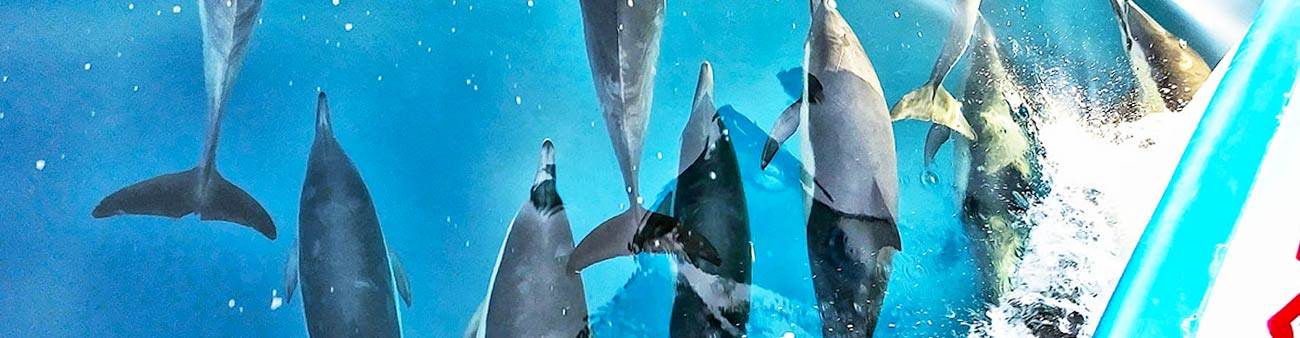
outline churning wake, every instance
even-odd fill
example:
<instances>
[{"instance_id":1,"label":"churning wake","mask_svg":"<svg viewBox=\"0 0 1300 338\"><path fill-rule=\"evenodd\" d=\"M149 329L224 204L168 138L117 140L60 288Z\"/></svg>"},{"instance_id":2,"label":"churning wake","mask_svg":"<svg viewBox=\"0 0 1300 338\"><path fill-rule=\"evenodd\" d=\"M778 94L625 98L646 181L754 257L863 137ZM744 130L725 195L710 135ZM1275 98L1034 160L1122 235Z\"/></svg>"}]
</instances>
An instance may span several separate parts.
<instances>
[{"instance_id":1,"label":"churning wake","mask_svg":"<svg viewBox=\"0 0 1300 338\"><path fill-rule=\"evenodd\" d=\"M1031 227L1023 260L1012 281L1013 287L987 314L987 318L972 322L971 337L1089 337L1093 332L1136 243L1159 201L1203 110L1204 102L1193 101L1183 113L1153 113L1138 121L1119 124L1100 123L1086 117L1091 105L1078 87L1045 85L1035 95L1046 99L1043 110L1034 117L1037 124L1035 135L1044 150L1040 160L1044 176L1051 184L1051 192L1027 211L1025 216ZM1207 82L1204 88L1214 88Z\"/></svg>"}]
</instances>

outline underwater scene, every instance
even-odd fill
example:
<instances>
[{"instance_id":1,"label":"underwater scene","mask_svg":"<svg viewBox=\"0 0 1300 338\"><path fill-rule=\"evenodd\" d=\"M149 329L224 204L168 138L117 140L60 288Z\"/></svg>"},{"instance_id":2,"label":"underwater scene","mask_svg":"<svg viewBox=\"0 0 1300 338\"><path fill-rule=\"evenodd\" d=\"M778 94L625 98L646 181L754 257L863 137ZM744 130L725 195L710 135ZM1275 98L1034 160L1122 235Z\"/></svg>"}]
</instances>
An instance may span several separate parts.
<instances>
[{"instance_id":1,"label":"underwater scene","mask_svg":"<svg viewBox=\"0 0 1300 338\"><path fill-rule=\"evenodd\" d=\"M1298 1L1093 0L1067 1L995 0L478 0L388 1L134 0L90 1L0 1L0 225L0 337L1165 337L1102 333L1122 278L1164 196L1228 68L1243 41L1264 4L1300 14ZM1195 319L1151 324L1195 332Z\"/></svg>"}]
</instances>

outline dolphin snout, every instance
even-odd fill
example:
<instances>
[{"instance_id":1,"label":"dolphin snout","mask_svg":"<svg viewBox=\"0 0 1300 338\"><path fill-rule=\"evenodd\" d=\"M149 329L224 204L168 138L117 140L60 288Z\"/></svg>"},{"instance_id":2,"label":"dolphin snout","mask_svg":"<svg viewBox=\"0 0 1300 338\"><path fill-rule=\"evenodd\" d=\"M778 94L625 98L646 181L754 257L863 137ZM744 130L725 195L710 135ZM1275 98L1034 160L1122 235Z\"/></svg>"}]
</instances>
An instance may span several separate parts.
<instances>
[{"instance_id":1,"label":"dolphin snout","mask_svg":"<svg viewBox=\"0 0 1300 338\"><path fill-rule=\"evenodd\" d=\"M554 149L553 142L548 138L543 141L539 164L534 184L538 184L547 181L555 179L555 172Z\"/></svg>"},{"instance_id":2,"label":"dolphin snout","mask_svg":"<svg viewBox=\"0 0 1300 338\"><path fill-rule=\"evenodd\" d=\"M541 161L543 165L547 165L554 164L554 148L552 140L548 138L545 138L542 144L541 157Z\"/></svg>"}]
</instances>

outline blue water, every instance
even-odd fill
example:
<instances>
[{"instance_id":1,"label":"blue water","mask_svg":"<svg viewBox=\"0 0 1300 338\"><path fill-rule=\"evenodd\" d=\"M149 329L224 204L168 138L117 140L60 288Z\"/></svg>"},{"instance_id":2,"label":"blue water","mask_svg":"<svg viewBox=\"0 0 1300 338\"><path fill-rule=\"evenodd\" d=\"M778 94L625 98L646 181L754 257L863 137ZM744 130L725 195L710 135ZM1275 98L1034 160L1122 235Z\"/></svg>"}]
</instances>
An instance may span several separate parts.
<instances>
[{"instance_id":1,"label":"blue water","mask_svg":"<svg viewBox=\"0 0 1300 338\"><path fill-rule=\"evenodd\" d=\"M225 118L217 163L223 175L258 199L275 219L281 238L271 242L250 229L223 223L144 217L90 218L90 209L109 192L142 179L192 167L198 159L206 118L198 11L193 1L98 1L0 2L0 206L0 323L0 337L307 336L300 301L272 310L272 295L283 293L283 265L297 228L298 201L312 138L316 91L330 93L336 136L357 165L371 191L391 250L404 259L416 305L402 309L403 330L408 338L459 335L483 297L509 221L527 195L542 138L553 138L557 149L558 185L577 239L625 207L622 183L593 91L577 0L441 0L436 3L379 1L273 1L265 4ZM699 62L710 60L716 72L717 100L766 131L792 98L777 75L802 63L808 4L797 0L669 2L654 102L640 179L647 194L656 193L677 173L678 137L688 115ZM984 311L968 280L971 267L951 191L919 182L924 123L896 123L902 198L899 226L906 250L896 258L879 336L963 336L968 322ZM817 334L798 194L794 173L757 170L756 158L742 158L754 231L756 300L751 327ZM1038 5L1036 1L989 1L983 10L1018 46L1020 60L1039 62L1089 90L1124 87L1095 75L1126 71L1107 3ZM889 103L925 81L947 28L946 1L842 1L839 8L855 29L877 69ZM598 264L583 273L594 326L603 320L642 325L625 331L595 327L596 334L665 336L669 292L663 257L642 256ZM948 84L965 82L962 64ZM950 167L946 149L937 167Z\"/></svg>"}]
</instances>

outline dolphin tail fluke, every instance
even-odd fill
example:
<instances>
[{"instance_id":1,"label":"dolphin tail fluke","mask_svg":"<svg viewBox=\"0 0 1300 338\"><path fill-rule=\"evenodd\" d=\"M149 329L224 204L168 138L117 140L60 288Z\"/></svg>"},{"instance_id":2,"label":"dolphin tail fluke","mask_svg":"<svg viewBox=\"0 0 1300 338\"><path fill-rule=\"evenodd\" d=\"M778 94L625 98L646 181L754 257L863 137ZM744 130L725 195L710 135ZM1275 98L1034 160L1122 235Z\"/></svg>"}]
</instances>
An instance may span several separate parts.
<instances>
[{"instance_id":1,"label":"dolphin tail fluke","mask_svg":"<svg viewBox=\"0 0 1300 338\"><path fill-rule=\"evenodd\" d=\"M616 257L632 255L636 253L631 242L641 225L640 219L647 211L638 205L634 205L626 211L600 224L581 240L570 256L567 266L571 271L580 271L593 264Z\"/></svg>"},{"instance_id":2,"label":"dolphin tail fluke","mask_svg":"<svg viewBox=\"0 0 1300 338\"><path fill-rule=\"evenodd\" d=\"M158 176L129 186L111 194L100 202L92 212L92 217L101 218L124 214L137 215L149 215L179 218L192 213L198 213L201 220L219 220L238 224L252 228L270 239L276 239L276 230L270 216L261 205L244 191L213 172L208 183L210 196L198 196L202 172L197 168L185 171Z\"/></svg>"},{"instance_id":3,"label":"dolphin tail fluke","mask_svg":"<svg viewBox=\"0 0 1300 338\"><path fill-rule=\"evenodd\" d=\"M134 215L149 215L179 218L196 211L195 192L198 182L198 169L192 169L186 171L158 176L139 182L116 191L100 201L92 212L92 217L101 218L125 214Z\"/></svg>"},{"instance_id":4,"label":"dolphin tail fluke","mask_svg":"<svg viewBox=\"0 0 1300 338\"><path fill-rule=\"evenodd\" d=\"M208 184L212 185L207 201L199 210L200 220L219 220L238 224L253 228L268 238L274 240L277 236L276 229L267 211L252 197L247 192L221 177L218 173L214 172Z\"/></svg>"},{"instance_id":5,"label":"dolphin tail fluke","mask_svg":"<svg viewBox=\"0 0 1300 338\"><path fill-rule=\"evenodd\" d=\"M721 265L720 256L716 248L701 234L683 229L680 223L673 217L656 212L650 212L647 216L646 224L636 237L633 243L649 252L672 253L680 255L699 267L702 261L706 261L716 265ZM678 245L661 245L665 242L675 243Z\"/></svg>"},{"instance_id":6,"label":"dolphin tail fluke","mask_svg":"<svg viewBox=\"0 0 1300 338\"><path fill-rule=\"evenodd\" d=\"M578 244L568 260L568 268L573 271L579 271L593 264L616 257L633 255L641 252L672 253L681 254L693 262L708 261L717 264L719 255L715 247L700 234L683 230L677 220L670 216L657 212L651 212L635 204L632 208L606 221L597 227Z\"/></svg>"},{"instance_id":7,"label":"dolphin tail fluke","mask_svg":"<svg viewBox=\"0 0 1300 338\"><path fill-rule=\"evenodd\" d=\"M961 104L946 90L939 85L927 84L907 94L893 106L890 112L892 120L911 119L931 122L942 125L961 134L973 142L976 138L972 128L961 112Z\"/></svg>"}]
</instances>

